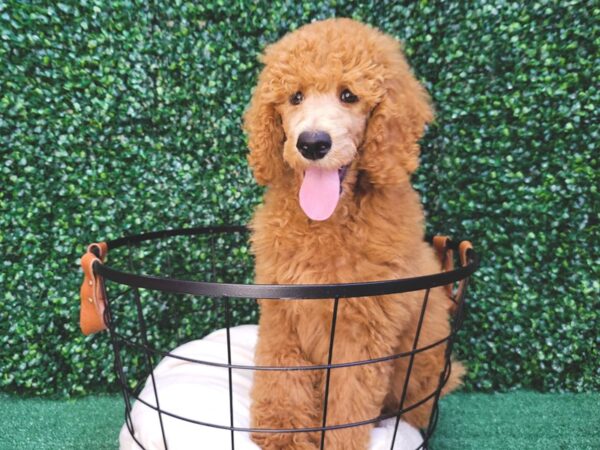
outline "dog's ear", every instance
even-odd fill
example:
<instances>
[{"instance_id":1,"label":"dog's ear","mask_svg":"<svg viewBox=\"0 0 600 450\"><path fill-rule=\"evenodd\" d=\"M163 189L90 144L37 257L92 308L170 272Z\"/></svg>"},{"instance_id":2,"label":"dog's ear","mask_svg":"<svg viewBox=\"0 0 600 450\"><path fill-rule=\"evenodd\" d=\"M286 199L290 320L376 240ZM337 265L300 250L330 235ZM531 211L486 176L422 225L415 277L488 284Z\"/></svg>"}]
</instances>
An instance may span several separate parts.
<instances>
[{"instance_id":1,"label":"dog's ear","mask_svg":"<svg viewBox=\"0 0 600 450\"><path fill-rule=\"evenodd\" d=\"M360 166L362 170L366 171L370 182L375 185L385 185L401 183L409 179L411 174L418 168L420 150L418 141L424 133L426 125L433 120L433 111L429 96L423 86L417 81L402 54L399 43L394 41L394 50L386 64L387 68L383 83L383 92L379 103L373 110L368 121Z\"/></svg>"},{"instance_id":2,"label":"dog's ear","mask_svg":"<svg viewBox=\"0 0 600 450\"><path fill-rule=\"evenodd\" d=\"M247 158L257 183L261 185L269 185L283 175L284 169L283 152L282 148L285 138L280 116L275 109L274 104L268 93L268 84L264 70L263 72L253 94L249 107L244 116L244 129L248 136L248 146L250 151Z\"/></svg>"}]
</instances>

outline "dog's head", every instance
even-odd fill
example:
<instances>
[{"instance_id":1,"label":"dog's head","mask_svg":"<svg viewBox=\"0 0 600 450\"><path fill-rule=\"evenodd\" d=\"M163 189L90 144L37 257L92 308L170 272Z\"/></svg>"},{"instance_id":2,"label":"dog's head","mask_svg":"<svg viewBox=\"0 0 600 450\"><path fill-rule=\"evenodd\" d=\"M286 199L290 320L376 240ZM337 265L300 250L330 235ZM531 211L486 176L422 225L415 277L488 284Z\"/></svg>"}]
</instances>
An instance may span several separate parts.
<instances>
[{"instance_id":1,"label":"dog's head","mask_svg":"<svg viewBox=\"0 0 600 450\"><path fill-rule=\"evenodd\" d=\"M433 117L428 95L412 73L404 57L398 41L368 26L349 19L331 19L306 25L267 48L261 60L265 64L243 123L249 137L249 161L257 182L264 185L288 184L295 179L301 207L310 218L323 221L332 214L341 198L355 195L358 175L362 173L361 184L375 188L406 182L418 165L419 149L417 141L422 136L425 126Z\"/></svg>"}]
</instances>

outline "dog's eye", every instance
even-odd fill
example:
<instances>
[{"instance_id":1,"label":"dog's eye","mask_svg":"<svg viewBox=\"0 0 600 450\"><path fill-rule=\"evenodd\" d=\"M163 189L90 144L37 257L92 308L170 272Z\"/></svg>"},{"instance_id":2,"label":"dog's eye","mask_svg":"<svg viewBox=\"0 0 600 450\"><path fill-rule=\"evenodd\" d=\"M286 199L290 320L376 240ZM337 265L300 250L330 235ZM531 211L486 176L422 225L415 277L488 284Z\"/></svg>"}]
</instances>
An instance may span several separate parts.
<instances>
[{"instance_id":1,"label":"dog's eye","mask_svg":"<svg viewBox=\"0 0 600 450\"><path fill-rule=\"evenodd\" d=\"M290 97L290 102L292 105L296 105L300 104L303 100L304 98L302 92L298 91Z\"/></svg>"},{"instance_id":2,"label":"dog's eye","mask_svg":"<svg viewBox=\"0 0 600 450\"><path fill-rule=\"evenodd\" d=\"M340 96L340 100L345 103L355 103L359 100L357 96L354 94L348 89L344 89L341 93Z\"/></svg>"}]
</instances>

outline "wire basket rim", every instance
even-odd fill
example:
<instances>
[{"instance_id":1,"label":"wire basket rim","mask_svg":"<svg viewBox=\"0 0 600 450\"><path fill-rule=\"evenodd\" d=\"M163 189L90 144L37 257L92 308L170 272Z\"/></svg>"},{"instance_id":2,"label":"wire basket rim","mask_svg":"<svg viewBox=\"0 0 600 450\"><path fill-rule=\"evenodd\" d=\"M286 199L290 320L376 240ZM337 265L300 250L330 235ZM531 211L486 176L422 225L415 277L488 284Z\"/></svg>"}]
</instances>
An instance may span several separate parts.
<instances>
[{"instance_id":1,"label":"wire basket rim","mask_svg":"<svg viewBox=\"0 0 600 450\"><path fill-rule=\"evenodd\" d=\"M137 274L116 269L98 261L93 264L94 272L108 280L135 288L143 288L173 293L201 296L213 296L235 298L249 298L273 300L309 300L333 298L361 298L377 295L387 295L427 289L451 284L468 278L478 269L479 257L473 249L469 249L467 253L468 263L452 270L428 275L387 280L346 283L314 284L253 284L197 281ZM171 229L127 236L106 242L108 249L111 249L166 237L205 234L250 232L246 226L214 226L204 227ZM458 249L460 242L448 241L448 248Z\"/></svg>"}]
</instances>

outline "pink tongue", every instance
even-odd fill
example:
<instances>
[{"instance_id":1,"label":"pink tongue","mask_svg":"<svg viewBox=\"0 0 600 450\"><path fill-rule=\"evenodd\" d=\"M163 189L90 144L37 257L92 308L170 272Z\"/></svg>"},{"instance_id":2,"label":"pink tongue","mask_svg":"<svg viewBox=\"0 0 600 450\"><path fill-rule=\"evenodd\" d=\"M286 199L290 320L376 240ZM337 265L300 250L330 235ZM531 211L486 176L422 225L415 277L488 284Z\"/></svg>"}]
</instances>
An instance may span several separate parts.
<instances>
[{"instance_id":1,"label":"pink tongue","mask_svg":"<svg viewBox=\"0 0 600 450\"><path fill-rule=\"evenodd\" d=\"M320 221L328 219L333 213L339 200L340 192L340 181L337 169L327 170L311 167L306 170L299 194L300 206L309 218Z\"/></svg>"}]
</instances>

